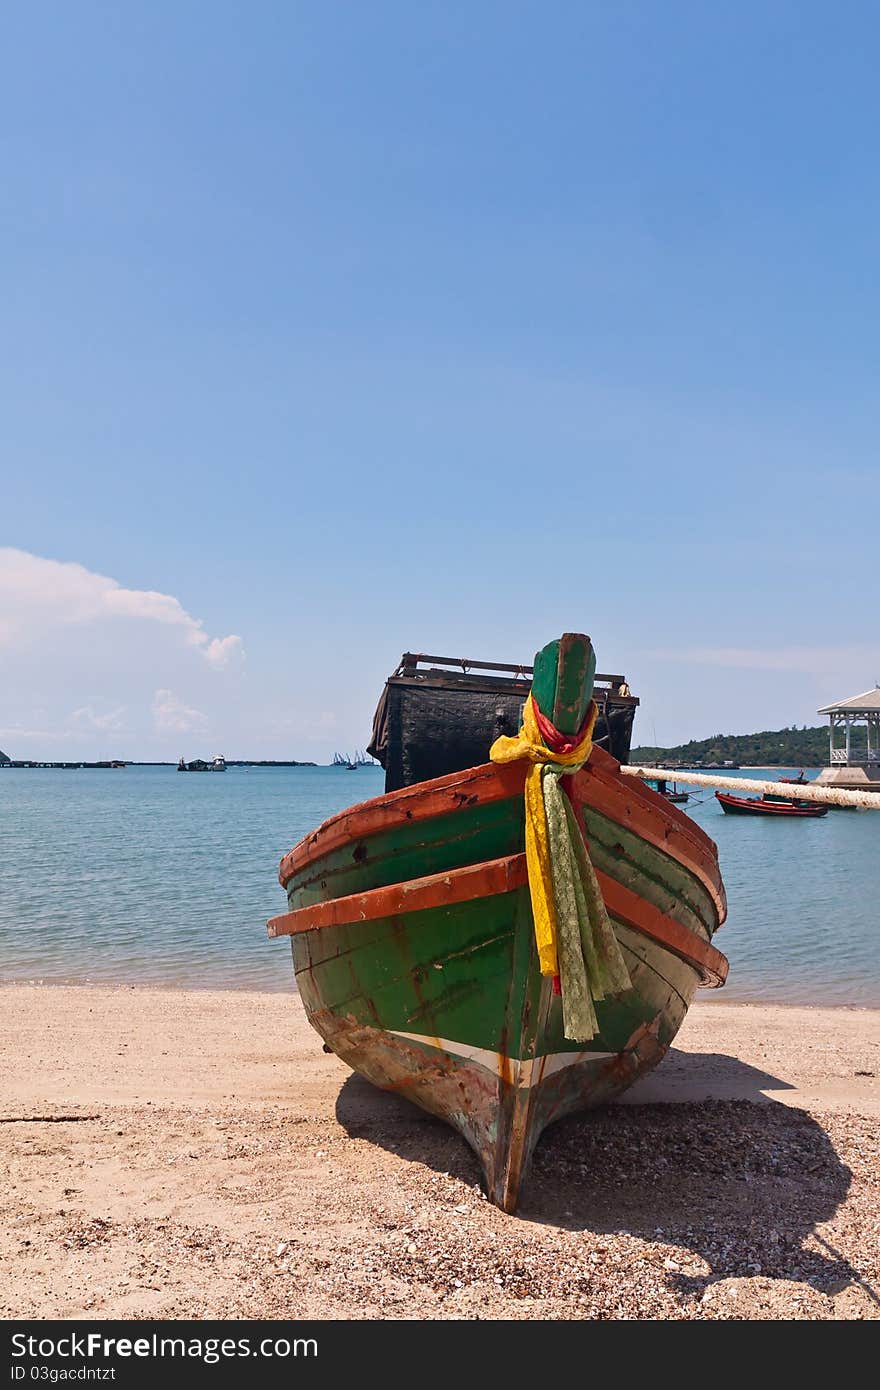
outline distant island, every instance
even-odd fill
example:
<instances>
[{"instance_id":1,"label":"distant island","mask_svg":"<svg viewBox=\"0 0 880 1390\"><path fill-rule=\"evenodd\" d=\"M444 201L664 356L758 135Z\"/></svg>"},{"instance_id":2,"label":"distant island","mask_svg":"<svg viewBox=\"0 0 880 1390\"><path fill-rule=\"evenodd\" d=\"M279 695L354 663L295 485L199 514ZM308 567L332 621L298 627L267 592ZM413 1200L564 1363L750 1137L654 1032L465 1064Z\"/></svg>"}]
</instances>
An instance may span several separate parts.
<instances>
[{"instance_id":1,"label":"distant island","mask_svg":"<svg viewBox=\"0 0 880 1390\"><path fill-rule=\"evenodd\" d=\"M721 734L669 748L642 746L632 749L630 757L632 763L659 763L665 766L675 764L690 768L697 764L722 766L726 763L746 767L782 766L801 767L821 767L827 763L829 754L828 725L809 728L805 726L741 735Z\"/></svg>"},{"instance_id":2,"label":"distant island","mask_svg":"<svg viewBox=\"0 0 880 1390\"><path fill-rule=\"evenodd\" d=\"M30 768L51 768L65 770L123 769L128 766L137 767L176 767L173 762L142 761L114 759L91 762L87 761L72 761L68 762L29 760L13 760L0 750L0 767L13 769ZM245 760L225 759L226 767L314 767L319 765L312 761L288 760Z\"/></svg>"}]
</instances>

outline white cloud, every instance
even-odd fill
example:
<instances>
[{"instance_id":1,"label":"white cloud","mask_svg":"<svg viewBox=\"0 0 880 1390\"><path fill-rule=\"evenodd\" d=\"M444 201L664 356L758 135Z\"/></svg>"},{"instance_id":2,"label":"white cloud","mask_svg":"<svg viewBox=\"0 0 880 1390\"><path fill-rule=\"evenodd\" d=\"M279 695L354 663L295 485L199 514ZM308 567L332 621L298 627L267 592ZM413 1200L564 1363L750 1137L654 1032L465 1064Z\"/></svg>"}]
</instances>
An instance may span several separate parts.
<instances>
[{"instance_id":1,"label":"white cloud","mask_svg":"<svg viewBox=\"0 0 880 1390\"><path fill-rule=\"evenodd\" d=\"M128 708L123 705L102 712L90 704L73 711L69 720L80 729L89 729L101 732L120 732L126 729L125 716Z\"/></svg>"},{"instance_id":2,"label":"white cloud","mask_svg":"<svg viewBox=\"0 0 880 1390\"><path fill-rule=\"evenodd\" d=\"M13 649L20 641L30 641L55 627L76 625L86 627L126 620L159 624L177 631L184 644L195 648L212 668L221 668L242 654L241 638L234 634L215 639L205 632L203 622L189 614L175 597L155 591L123 588L116 580L93 572L78 563L50 560L5 546L0 549L0 648Z\"/></svg>"},{"instance_id":3,"label":"white cloud","mask_svg":"<svg viewBox=\"0 0 880 1390\"><path fill-rule=\"evenodd\" d=\"M230 635L222 639L216 638L209 640L202 650L204 656L212 667L219 668L226 666L232 658L243 654L241 643L241 638L235 635Z\"/></svg>"},{"instance_id":4,"label":"white cloud","mask_svg":"<svg viewBox=\"0 0 880 1390\"><path fill-rule=\"evenodd\" d=\"M183 732L190 732L204 729L208 723L207 718L201 711L187 706L168 689L157 689L152 704L153 717L156 728L160 733Z\"/></svg>"},{"instance_id":5,"label":"white cloud","mask_svg":"<svg viewBox=\"0 0 880 1390\"><path fill-rule=\"evenodd\" d=\"M15 758L17 748L32 757L45 742L47 758L53 742L80 757L177 757L180 735L207 730L228 746L241 715L243 646L238 635L209 632L174 596L154 590L129 588L80 564L42 558L19 549L0 547L0 719L6 728L4 751Z\"/></svg>"}]
</instances>

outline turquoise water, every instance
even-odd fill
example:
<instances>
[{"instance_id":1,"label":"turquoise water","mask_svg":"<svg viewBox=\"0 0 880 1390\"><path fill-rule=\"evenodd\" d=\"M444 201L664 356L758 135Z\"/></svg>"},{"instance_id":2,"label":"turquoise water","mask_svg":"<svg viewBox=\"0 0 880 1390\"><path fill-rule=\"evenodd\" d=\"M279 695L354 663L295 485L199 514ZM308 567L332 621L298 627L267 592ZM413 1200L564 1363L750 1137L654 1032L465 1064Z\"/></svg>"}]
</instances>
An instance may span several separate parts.
<instances>
[{"instance_id":1,"label":"turquoise water","mask_svg":"<svg viewBox=\"0 0 880 1390\"><path fill-rule=\"evenodd\" d=\"M23 769L0 772L0 979L13 980L120 982L189 987L293 988L289 942L267 940L265 920L287 909L276 871L282 855L319 822L347 805L382 793L384 773L372 768L229 769L225 774L179 775L174 768L128 768L123 771ZM717 841L731 912L715 943L730 957L730 981L717 998L880 1007L880 928L876 877L880 844L880 812L831 811L820 820L790 821L724 816L712 793L700 789L685 809ZM751 769L740 776L779 776Z\"/></svg>"}]
</instances>

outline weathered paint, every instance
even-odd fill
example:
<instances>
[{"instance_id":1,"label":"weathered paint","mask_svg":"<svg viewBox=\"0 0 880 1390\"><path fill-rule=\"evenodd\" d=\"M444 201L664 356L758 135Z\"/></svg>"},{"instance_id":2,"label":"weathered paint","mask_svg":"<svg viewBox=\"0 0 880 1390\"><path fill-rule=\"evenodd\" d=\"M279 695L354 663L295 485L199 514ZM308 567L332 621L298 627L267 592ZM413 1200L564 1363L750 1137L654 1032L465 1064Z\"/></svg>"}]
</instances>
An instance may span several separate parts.
<instances>
[{"instance_id":1,"label":"weathered paint","mask_svg":"<svg viewBox=\"0 0 880 1390\"><path fill-rule=\"evenodd\" d=\"M631 988L595 1003L599 1031L587 1048L565 1038L560 996L539 969L524 854L523 764L483 767L411 787L334 817L301 842L282 862L280 873L292 911L269 924L273 934L289 934L300 991L309 1019L336 1053L375 1084L399 1091L456 1126L480 1157L490 1198L508 1211L514 1209L535 1143L546 1125L568 1113L618 1094L665 1055L699 982L719 984L727 963L709 942L726 911L714 844L663 798L632 782L623 784L616 761L595 748L587 767L564 781L594 856L597 878L630 972ZM591 691L595 660L588 637L568 633L535 656L534 699L562 733L579 729Z\"/></svg>"},{"instance_id":2,"label":"weathered paint","mask_svg":"<svg viewBox=\"0 0 880 1390\"><path fill-rule=\"evenodd\" d=\"M707 939L717 926L718 916L715 904L702 883L674 859L592 809L587 808L583 817L585 833L593 866L622 882L659 910L681 922L686 927Z\"/></svg>"},{"instance_id":3,"label":"weathered paint","mask_svg":"<svg viewBox=\"0 0 880 1390\"><path fill-rule=\"evenodd\" d=\"M270 919L268 929L270 937L297 934L411 914L413 931L426 922L425 914L435 909L507 893L528 884L526 857L524 853L347 896L334 898ZM609 913L619 921L655 941L698 970L704 984L720 985L726 977L727 961L704 937L663 913L616 878L598 869L597 878Z\"/></svg>"},{"instance_id":4,"label":"weathered paint","mask_svg":"<svg viewBox=\"0 0 880 1390\"><path fill-rule=\"evenodd\" d=\"M484 926L485 940L473 940L481 915L471 903L450 910L444 922L432 921L403 937L389 920L384 947L374 939L362 949L307 962L310 946L343 929L298 935L293 942L300 988L310 1020L339 1056L376 1084L401 1093L453 1124L473 1147L482 1163L490 1198L505 1209L513 1209L535 1144L546 1125L570 1112L617 1095L664 1055L696 984L696 975L676 961L678 989L643 961L640 986L624 998L598 1004L601 1033L587 1049L563 1038L560 1002L549 981L538 974L527 889L482 904L488 912L503 904L508 932L498 932L498 920ZM438 961L427 948L431 938L446 954ZM453 948L469 936L471 948L463 953ZM460 993L462 978L479 988ZM449 971L455 976L450 983L435 978ZM497 1059L495 1068L484 1065L486 1054ZM519 1084L528 1071L529 1085Z\"/></svg>"},{"instance_id":5,"label":"weathered paint","mask_svg":"<svg viewBox=\"0 0 880 1390\"><path fill-rule=\"evenodd\" d=\"M441 875L469 864L477 865L518 852L523 842L523 812L521 795L502 802L481 803L435 820L428 831L420 820L336 849L301 869L288 884L288 900L294 910L430 874ZM583 820L595 867L615 877L661 911L707 939L717 925L717 910L703 883L672 857L588 807Z\"/></svg>"},{"instance_id":6,"label":"weathered paint","mask_svg":"<svg viewBox=\"0 0 880 1390\"><path fill-rule=\"evenodd\" d=\"M336 897L291 911L267 922L269 935L275 937L337 925L426 910L512 891L528 881L524 855L511 855L474 865L467 865L439 873L350 895Z\"/></svg>"},{"instance_id":7,"label":"weathered paint","mask_svg":"<svg viewBox=\"0 0 880 1390\"><path fill-rule=\"evenodd\" d=\"M422 856L447 856L455 839L500 831L496 840L472 846L471 863L513 852L518 844L504 833L514 823L516 836L522 824L523 763L500 765L490 763L368 801L328 820L298 844L282 861L278 878L287 889L314 885L318 866L332 868L338 861L331 857L337 850L357 867L381 853L379 836L384 837L392 858L408 849ZM716 845L697 825L662 797L632 779L623 784L618 763L601 749L593 748L588 766L572 779L575 798L587 815L592 808L670 857L698 878L714 901L719 921L725 917L726 903L718 870ZM399 878L451 867L455 859L439 863L433 858ZM497 822L484 813L498 802L510 804L499 812ZM479 806L484 812L478 818L467 814ZM325 896L319 886L311 902ZM394 873L382 881L396 881ZM444 824L433 823L448 816Z\"/></svg>"},{"instance_id":8,"label":"weathered paint","mask_svg":"<svg viewBox=\"0 0 880 1390\"><path fill-rule=\"evenodd\" d=\"M713 900L720 925L726 917L726 896L719 872L717 846L693 820L664 798L639 782L622 779L620 764L601 750L594 749L588 765L574 776L575 799L584 807L585 814L595 810L678 862L700 880ZM628 796L630 787L636 788L636 796Z\"/></svg>"},{"instance_id":9,"label":"weathered paint","mask_svg":"<svg viewBox=\"0 0 880 1390\"><path fill-rule=\"evenodd\" d=\"M582 634L566 633L562 638L547 645L535 655L532 682L532 695L542 713L564 734L574 734L582 726L592 694L596 664L596 660L590 639Z\"/></svg>"}]
</instances>

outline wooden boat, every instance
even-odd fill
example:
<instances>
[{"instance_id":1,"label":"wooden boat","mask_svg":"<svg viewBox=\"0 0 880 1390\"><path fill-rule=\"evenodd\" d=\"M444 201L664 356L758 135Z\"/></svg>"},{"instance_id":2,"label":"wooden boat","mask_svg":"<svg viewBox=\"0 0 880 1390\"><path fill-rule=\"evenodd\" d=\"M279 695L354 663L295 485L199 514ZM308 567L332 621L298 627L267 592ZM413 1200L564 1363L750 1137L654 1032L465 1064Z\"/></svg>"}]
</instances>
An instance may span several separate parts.
<instances>
[{"instance_id":1,"label":"wooden boat","mask_svg":"<svg viewBox=\"0 0 880 1390\"><path fill-rule=\"evenodd\" d=\"M716 790L715 795L726 814L757 815L796 818L814 818L828 814L828 806L815 802L765 793L760 797L742 797ZM794 781L798 779L781 778L780 781Z\"/></svg>"},{"instance_id":2,"label":"wooden boat","mask_svg":"<svg viewBox=\"0 0 880 1390\"><path fill-rule=\"evenodd\" d=\"M654 779L646 779L646 784L668 801L677 804L685 804L689 799L689 793L680 789L674 781L670 784L666 778L658 778Z\"/></svg>"},{"instance_id":3,"label":"wooden boat","mask_svg":"<svg viewBox=\"0 0 880 1390\"><path fill-rule=\"evenodd\" d=\"M697 825L658 794L619 773L620 763L601 743L626 757L636 701L621 677L597 677L589 638L569 633L537 654L528 705L530 668L459 662L461 674L444 669L444 659L406 656L385 687L369 752L380 757L393 790L332 817L298 843L282 860L279 874L291 911L268 922L270 937L290 936L297 984L308 1019L333 1052L377 1086L399 1092L456 1127L478 1155L491 1201L513 1211L535 1145L544 1127L564 1115L615 1097L661 1060L675 1036L698 985L722 985L728 963L710 941L727 912L715 845ZM546 946L536 940L536 891L529 874L526 789L535 789L534 768L544 796L560 781L578 842L587 844L594 892L588 925L559 914L559 974L544 973ZM595 717L592 748L584 765L556 763L556 775L514 755L519 742L502 731L535 708L557 749L540 744L548 759L579 758L583 728ZM589 973L589 1000L579 1000L571 950L617 950L625 968L610 993ZM471 754L481 747L482 761L414 780L413 770ZM582 1006L593 1011L594 1035L573 1037L569 1016ZM428 732L421 744L415 734L420 718ZM610 939L601 936L604 911Z\"/></svg>"}]
</instances>

